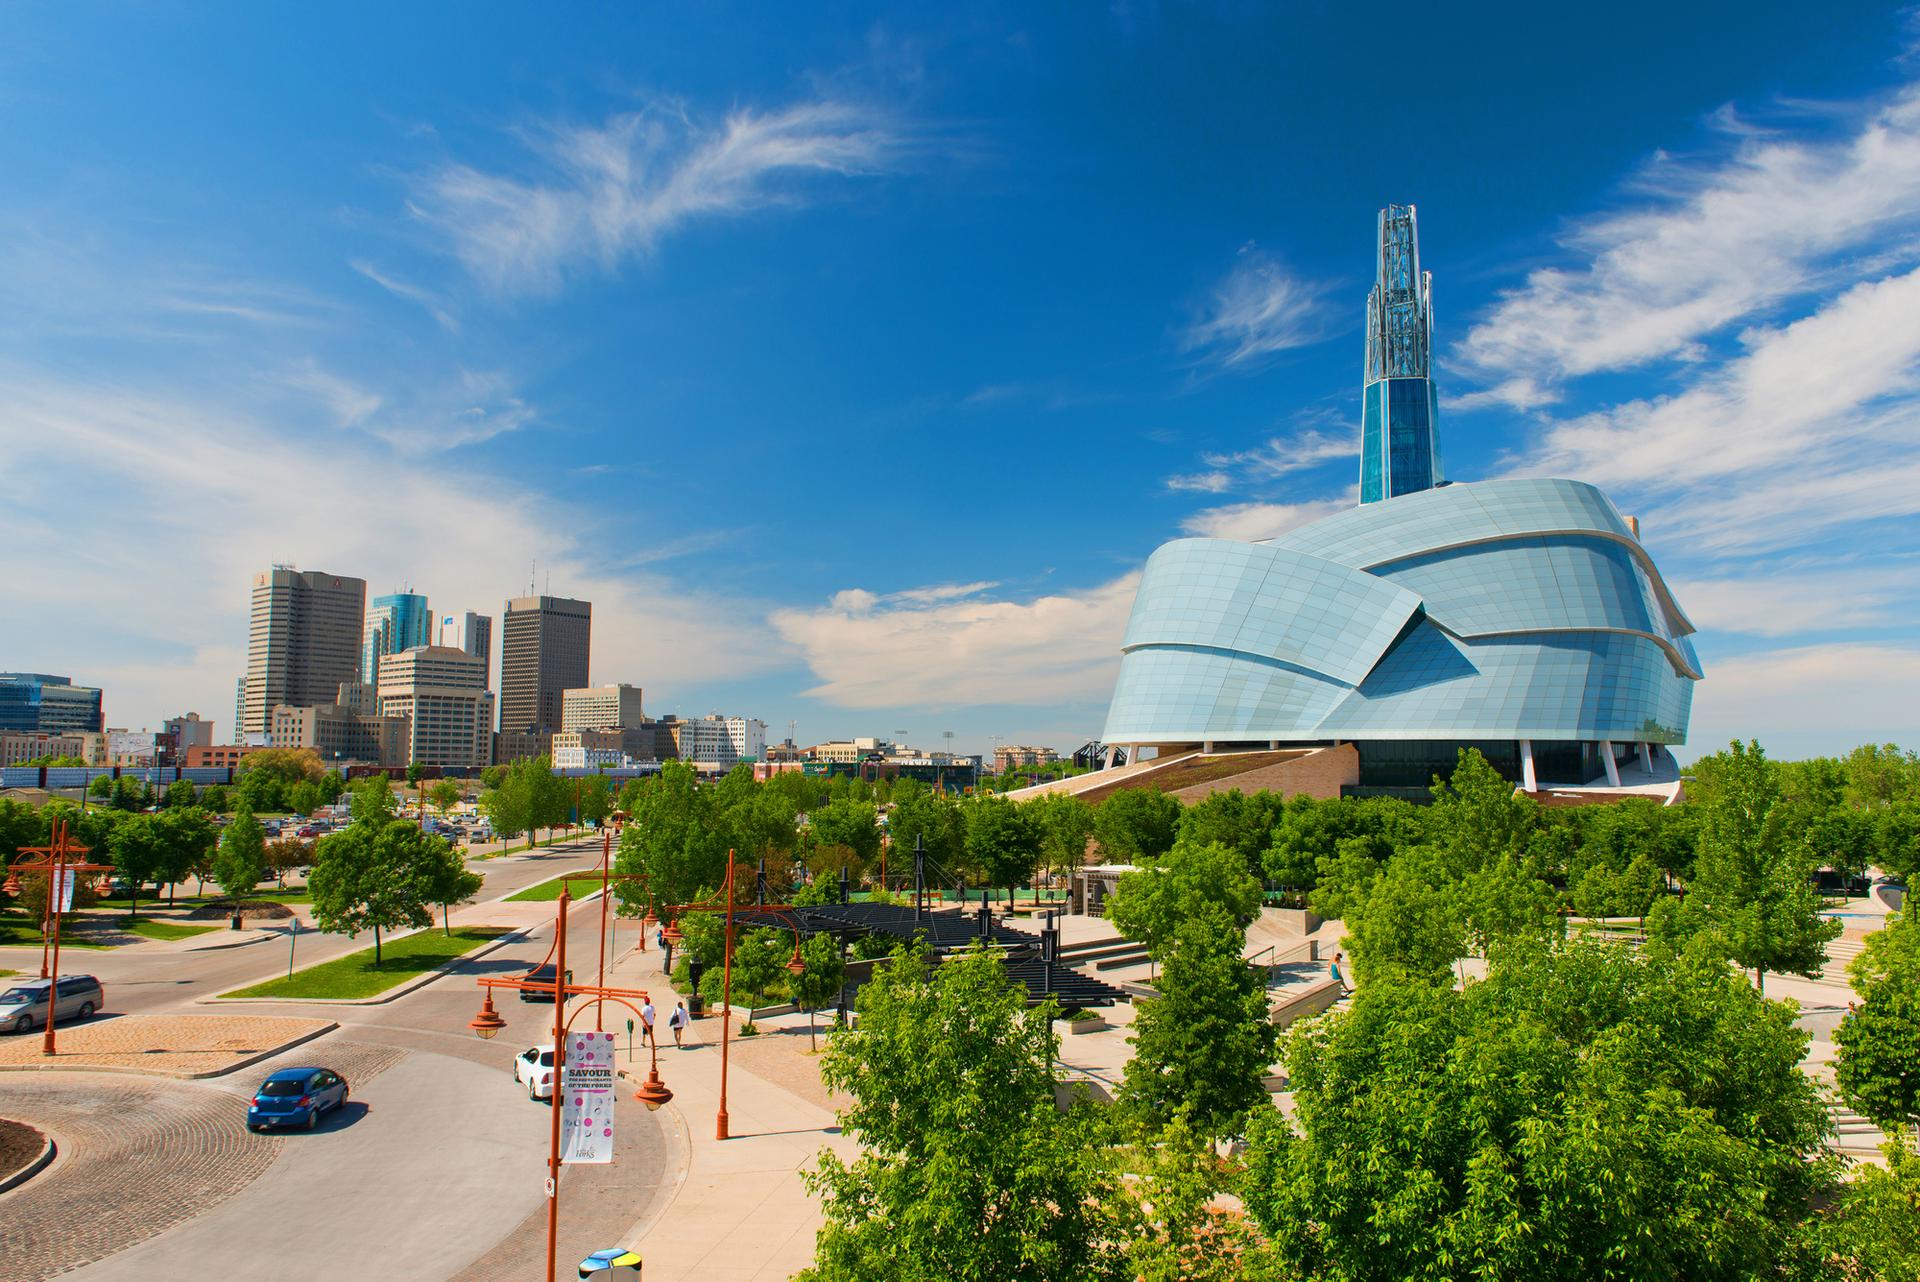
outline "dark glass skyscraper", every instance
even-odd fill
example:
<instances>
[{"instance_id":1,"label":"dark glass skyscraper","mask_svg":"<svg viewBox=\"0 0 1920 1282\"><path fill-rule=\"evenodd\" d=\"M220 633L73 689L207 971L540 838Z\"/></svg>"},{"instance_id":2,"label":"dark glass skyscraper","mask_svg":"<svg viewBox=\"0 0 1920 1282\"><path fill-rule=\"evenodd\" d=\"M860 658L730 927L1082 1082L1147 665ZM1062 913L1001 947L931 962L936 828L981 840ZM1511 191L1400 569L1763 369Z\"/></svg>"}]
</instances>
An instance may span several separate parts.
<instances>
[{"instance_id":1,"label":"dark glass skyscraper","mask_svg":"<svg viewBox=\"0 0 1920 1282\"><path fill-rule=\"evenodd\" d=\"M1365 504L1431 488L1444 479L1437 433L1437 400L1432 381L1431 275L1420 270L1415 207L1389 204L1378 216L1376 283L1368 296L1359 502Z\"/></svg>"}]
</instances>

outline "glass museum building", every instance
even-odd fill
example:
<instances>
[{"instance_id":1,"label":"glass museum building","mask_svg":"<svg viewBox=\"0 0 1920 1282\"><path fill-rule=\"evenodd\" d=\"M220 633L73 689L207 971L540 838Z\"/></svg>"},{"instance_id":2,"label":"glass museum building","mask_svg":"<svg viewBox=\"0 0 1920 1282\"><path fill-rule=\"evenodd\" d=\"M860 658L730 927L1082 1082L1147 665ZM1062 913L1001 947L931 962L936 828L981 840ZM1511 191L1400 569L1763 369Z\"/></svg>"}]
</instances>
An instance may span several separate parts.
<instances>
[{"instance_id":1,"label":"glass museum building","mask_svg":"<svg viewBox=\"0 0 1920 1282\"><path fill-rule=\"evenodd\" d=\"M1461 747L1477 747L1501 773L1530 790L1551 785L1610 786L1675 777L1667 746L1684 743L1693 685L1703 674L1688 636L1694 631L1639 539L1639 529L1594 486L1567 479L1507 479L1462 483L1443 479L1432 377L1431 278L1420 271L1414 207L1390 206L1380 214L1375 285L1369 299L1358 506L1269 540L1182 539L1160 546L1146 564L1122 644L1123 657L1102 740L1138 761L1140 749L1224 751L1352 744L1359 756L1357 792L1417 790L1450 771Z\"/></svg>"}]
</instances>

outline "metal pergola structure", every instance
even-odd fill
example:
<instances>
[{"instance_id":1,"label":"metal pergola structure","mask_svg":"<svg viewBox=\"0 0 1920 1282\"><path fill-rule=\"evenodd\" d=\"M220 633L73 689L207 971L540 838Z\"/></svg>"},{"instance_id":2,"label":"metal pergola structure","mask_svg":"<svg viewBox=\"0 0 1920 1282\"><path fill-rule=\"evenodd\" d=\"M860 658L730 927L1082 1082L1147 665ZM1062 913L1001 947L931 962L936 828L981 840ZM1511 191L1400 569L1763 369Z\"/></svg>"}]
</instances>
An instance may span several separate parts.
<instances>
[{"instance_id":1,"label":"metal pergola structure","mask_svg":"<svg viewBox=\"0 0 1920 1282\"><path fill-rule=\"evenodd\" d=\"M901 941L924 940L938 960L962 952L980 942L1001 951L1008 977L1026 988L1030 1006L1052 998L1066 1010L1111 1006L1130 999L1124 990L1085 975L1059 960L1056 922L1050 917L1040 933L1006 926L983 907L975 911L917 909L912 906L876 903L852 903L785 907L777 915L742 907L735 918L745 928L798 929L803 935L828 934L844 942L877 935Z\"/></svg>"}]
</instances>

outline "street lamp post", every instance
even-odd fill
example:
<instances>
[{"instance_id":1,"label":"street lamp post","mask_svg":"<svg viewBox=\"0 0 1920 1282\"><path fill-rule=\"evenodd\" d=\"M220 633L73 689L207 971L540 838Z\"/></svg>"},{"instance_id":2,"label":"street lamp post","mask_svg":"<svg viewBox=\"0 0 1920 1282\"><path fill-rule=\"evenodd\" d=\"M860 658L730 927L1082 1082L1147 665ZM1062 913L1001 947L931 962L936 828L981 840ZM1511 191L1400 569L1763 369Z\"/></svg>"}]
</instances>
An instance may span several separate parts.
<instances>
[{"instance_id":1,"label":"street lamp post","mask_svg":"<svg viewBox=\"0 0 1920 1282\"><path fill-rule=\"evenodd\" d=\"M722 903L700 903L673 905L665 910L670 913L698 912L724 915L723 938L722 1061L719 1105L716 1117L716 1139L724 1141L730 1138L727 1102L731 1012L731 967L734 949L734 922L736 907L734 893L737 864L730 848ZM794 952L786 966L795 977L805 972L800 952L800 933L790 916L793 904L756 904L755 912L786 918L794 937ZM678 939L679 931L670 924L668 928L669 938Z\"/></svg>"},{"instance_id":2,"label":"street lamp post","mask_svg":"<svg viewBox=\"0 0 1920 1282\"><path fill-rule=\"evenodd\" d=\"M83 872L111 872L111 865L72 860L71 856L89 854L89 848L75 845L69 840L69 829L65 819L55 819L48 847L19 847L17 853L42 855L40 860L17 864L10 870L9 879L16 885L18 871L45 872L47 901L43 923L43 954L41 977L49 980L47 1017L43 1037L42 1055L57 1055L57 1023L61 913L60 900L67 885Z\"/></svg>"},{"instance_id":3,"label":"street lamp post","mask_svg":"<svg viewBox=\"0 0 1920 1282\"><path fill-rule=\"evenodd\" d=\"M650 999L645 991L570 983L566 966L566 919L572 900L564 881L556 905L555 941L548 954L555 968L551 985L506 978L476 977L485 995L482 1009L468 1024L483 1040L496 1036L506 1024L493 1005L493 989L551 992L555 1009L553 1030L554 1072L549 1135L548 1175L545 1184L547 1202L546 1282L556 1282L558 1184L560 1175L560 1134L564 1093L565 1039L571 1022L586 1006L578 1007L571 1017L565 1012L569 997L592 997L598 1027L604 1002L611 1000L639 1014L631 999L645 1003ZM672 1093L658 1077L656 1043L647 1080L636 1092L635 1098L653 1112L672 1099Z\"/></svg>"}]
</instances>

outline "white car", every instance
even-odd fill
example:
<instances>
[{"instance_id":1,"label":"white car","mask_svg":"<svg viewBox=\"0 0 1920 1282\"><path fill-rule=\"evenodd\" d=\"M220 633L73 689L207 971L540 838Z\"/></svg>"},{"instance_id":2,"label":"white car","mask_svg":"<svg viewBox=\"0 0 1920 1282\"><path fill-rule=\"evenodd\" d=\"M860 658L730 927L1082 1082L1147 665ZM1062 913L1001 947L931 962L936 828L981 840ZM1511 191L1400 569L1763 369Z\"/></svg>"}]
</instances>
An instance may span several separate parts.
<instances>
[{"instance_id":1,"label":"white car","mask_svg":"<svg viewBox=\"0 0 1920 1282\"><path fill-rule=\"evenodd\" d=\"M530 1047L515 1058L515 1083L525 1083L529 1099L538 1100L551 1100L554 1088L554 1052L552 1044Z\"/></svg>"}]
</instances>

